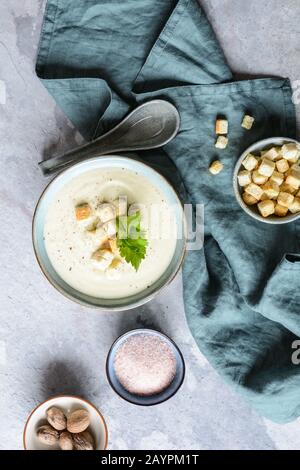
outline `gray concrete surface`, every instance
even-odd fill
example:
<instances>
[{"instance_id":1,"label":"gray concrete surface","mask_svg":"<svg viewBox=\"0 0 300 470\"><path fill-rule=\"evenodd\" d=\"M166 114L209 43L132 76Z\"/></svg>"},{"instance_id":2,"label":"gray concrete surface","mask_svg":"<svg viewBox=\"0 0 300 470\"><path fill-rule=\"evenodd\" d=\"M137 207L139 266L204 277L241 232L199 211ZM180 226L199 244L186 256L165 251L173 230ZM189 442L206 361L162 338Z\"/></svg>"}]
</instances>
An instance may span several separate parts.
<instances>
[{"instance_id":1,"label":"gray concrete surface","mask_svg":"<svg viewBox=\"0 0 300 470\"><path fill-rule=\"evenodd\" d=\"M0 449L22 449L22 431L28 412L41 401L57 393L71 392L86 397L99 407L107 420L109 432L109 448L117 449L300 449L299 421L283 426L276 425L259 416L224 384L196 347L186 325L182 301L180 277L154 301L144 307L125 313L101 313L83 308L61 297L44 279L35 261L31 244L31 220L36 201L45 184L37 165L45 149L51 146L56 152L82 142L81 137L66 119L34 75L34 65L45 0L1 0L0 5L0 210L1 217L0 232ZM300 79L299 40L300 1L296 0L250 0L206 0L201 2L212 22L232 69L241 76L270 74L288 76L295 82ZM175 339L181 347L187 362L187 374L184 386L171 401L154 408L138 408L123 401L110 389L104 374L105 358L110 344L121 333L136 326L152 326L160 328Z\"/></svg>"}]
</instances>

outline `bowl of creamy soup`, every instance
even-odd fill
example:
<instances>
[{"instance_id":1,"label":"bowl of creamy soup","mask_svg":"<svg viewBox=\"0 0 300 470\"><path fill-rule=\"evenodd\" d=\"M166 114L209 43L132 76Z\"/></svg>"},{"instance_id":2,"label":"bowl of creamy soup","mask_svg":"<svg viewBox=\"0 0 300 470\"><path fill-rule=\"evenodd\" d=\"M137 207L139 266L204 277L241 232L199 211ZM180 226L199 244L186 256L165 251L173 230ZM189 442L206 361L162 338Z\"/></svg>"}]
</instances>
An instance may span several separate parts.
<instances>
[{"instance_id":1,"label":"bowl of creamy soup","mask_svg":"<svg viewBox=\"0 0 300 470\"><path fill-rule=\"evenodd\" d=\"M89 159L74 165L61 173L47 186L36 207L33 222L33 244L37 260L43 272L52 285L67 297L84 305L107 310L122 310L141 305L152 299L164 287L169 284L181 267L185 250L185 222L182 204L176 192L167 180L159 173L146 164L131 158L116 156L103 156Z\"/></svg>"}]
</instances>

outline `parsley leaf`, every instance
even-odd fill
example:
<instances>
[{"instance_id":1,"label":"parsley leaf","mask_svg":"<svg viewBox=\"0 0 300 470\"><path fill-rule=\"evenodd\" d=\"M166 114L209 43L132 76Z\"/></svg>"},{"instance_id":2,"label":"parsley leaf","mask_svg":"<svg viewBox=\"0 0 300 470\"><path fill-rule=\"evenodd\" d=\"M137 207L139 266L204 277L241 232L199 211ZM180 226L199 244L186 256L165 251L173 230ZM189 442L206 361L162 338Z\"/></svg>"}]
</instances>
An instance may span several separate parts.
<instances>
[{"instance_id":1,"label":"parsley leaf","mask_svg":"<svg viewBox=\"0 0 300 470\"><path fill-rule=\"evenodd\" d=\"M138 270L142 260L145 259L148 242L143 231L142 232L140 224L141 222L141 216L140 212L136 212L134 215L128 216L122 216L117 218L117 245L119 249L121 256L129 263L133 266L136 271Z\"/></svg>"}]
</instances>

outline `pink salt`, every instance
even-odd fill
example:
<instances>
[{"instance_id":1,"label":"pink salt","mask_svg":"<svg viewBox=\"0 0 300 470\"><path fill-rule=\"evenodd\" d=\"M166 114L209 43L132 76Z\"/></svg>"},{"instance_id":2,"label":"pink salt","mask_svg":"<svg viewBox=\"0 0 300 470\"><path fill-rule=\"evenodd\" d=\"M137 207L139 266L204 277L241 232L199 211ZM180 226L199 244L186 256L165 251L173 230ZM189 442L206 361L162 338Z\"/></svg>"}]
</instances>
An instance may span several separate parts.
<instances>
[{"instance_id":1,"label":"pink salt","mask_svg":"<svg viewBox=\"0 0 300 470\"><path fill-rule=\"evenodd\" d=\"M116 354L114 365L116 375L119 381L126 390L131 393L142 396L148 396L158 394L167 388L175 377L176 371L176 358L170 346L161 338L153 334L142 334L136 334L127 339L119 348Z\"/></svg>"}]
</instances>

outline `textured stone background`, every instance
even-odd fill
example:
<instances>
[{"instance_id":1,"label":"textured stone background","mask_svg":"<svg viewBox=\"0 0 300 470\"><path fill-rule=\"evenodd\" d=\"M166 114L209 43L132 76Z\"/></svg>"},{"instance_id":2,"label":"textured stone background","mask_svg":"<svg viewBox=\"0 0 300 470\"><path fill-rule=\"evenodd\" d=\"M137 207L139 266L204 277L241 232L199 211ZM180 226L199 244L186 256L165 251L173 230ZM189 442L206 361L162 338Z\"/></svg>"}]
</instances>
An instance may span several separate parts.
<instances>
[{"instance_id":1,"label":"textured stone background","mask_svg":"<svg viewBox=\"0 0 300 470\"><path fill-rule=\"evenodd\" d=\"M36 201L45 184L36 164L46 149L61 151L81 142L81 138L62 114L34 75L34 65L45 0L0 0L0 140L1 144L0 175L0 267L0 449L21 448L23 426L29 411L41 401L56 393L71 392L88 398L100 408L107 420L110 437L109 448L117 449L300 449L299 421L284 426L276 425L260 417L225 385L197 349L186 325L181 297L181 282L179 278L156 300L144 307L125 313L104 314L83 308L66 300L50 287L41 274L34 259L31 243L31 219ZM300 80L299 0L204 0L202 4L212 22L232 68L241 77L252 75L276 75L289 76L293 81ZM187 374L184 386L171 401L154 408L137 408L119 399L108 386L104 372L105 357L112 342L120 333L137 326L154 326L163 330L178 342L186 358Z\"/></svg>"}]
</instances>

